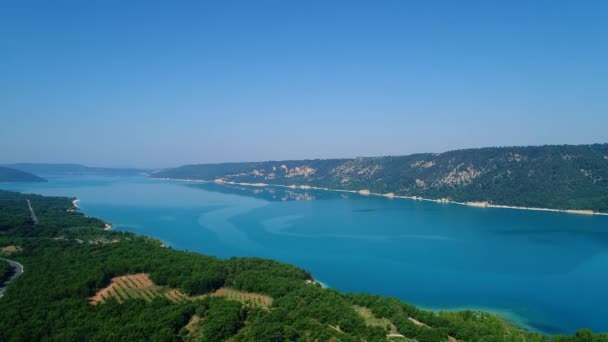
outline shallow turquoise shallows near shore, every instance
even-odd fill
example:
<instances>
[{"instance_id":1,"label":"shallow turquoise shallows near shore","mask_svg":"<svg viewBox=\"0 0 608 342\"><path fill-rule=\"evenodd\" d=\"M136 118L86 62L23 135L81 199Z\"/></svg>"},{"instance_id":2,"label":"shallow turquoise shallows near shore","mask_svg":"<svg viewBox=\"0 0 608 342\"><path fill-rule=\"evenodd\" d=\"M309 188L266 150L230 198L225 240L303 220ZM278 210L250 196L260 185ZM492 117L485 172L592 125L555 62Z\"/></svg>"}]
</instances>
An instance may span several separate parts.
<instances>
[{"instance_id":1,"label":"shallow turquoise shallows near shore","mask_svg":"<svg viewBox=\"0 0 608 342\"><path fill-rule=\"evenodd\" d=\"M155 180L138 177L90 177L56 178L47 176L49 183L0 184L3 189L53 195L77 197L82 211L111 222L115 229L129 231L158 238L174 248L223 257L240 256L259 256L291 263L309 271L319 280L342 291L366 292L395 297L424 308L441 309L472 308L498 312L517 323L545 333L570 333L581 327L588 327L598 331L608 331L608 290L608 217L503 209L480 208L322 191L309 191L284 188L231 186L214 184Z\"/></svg>"}]
</instances>

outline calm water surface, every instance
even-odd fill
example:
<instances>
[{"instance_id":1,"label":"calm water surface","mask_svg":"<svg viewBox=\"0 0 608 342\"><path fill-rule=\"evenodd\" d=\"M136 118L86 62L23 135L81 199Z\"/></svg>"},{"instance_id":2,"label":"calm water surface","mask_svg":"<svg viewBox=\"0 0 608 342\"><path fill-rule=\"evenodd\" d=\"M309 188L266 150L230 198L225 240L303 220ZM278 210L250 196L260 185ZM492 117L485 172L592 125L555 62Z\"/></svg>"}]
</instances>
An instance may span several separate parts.
<instances>
[{"instance_id":1,"label":"calm water surface","mask_svg":"<svg viewBox=\"0 0 608 342\"><path fill-rule=\"evenodd\" d=\"M139 177L110 178L106 177L75 177L71 178L51 178L49 183L1 184L1 188L35 193L79 197L83 212L110 221L117 230L129 231L159 238L173 247L221 257L242 256L261 256L294 264L311 272L313 276L331 287L344 291L367 292L396 297L425 308L442 309L475 308L498 312L521 324L546 333L571 333L581 326L608 332L608 217L589 216L501 209L488 209L319 191L309 191L274 188L230 187L212 184L152 180Z\"/></svg>"}]
</instances>

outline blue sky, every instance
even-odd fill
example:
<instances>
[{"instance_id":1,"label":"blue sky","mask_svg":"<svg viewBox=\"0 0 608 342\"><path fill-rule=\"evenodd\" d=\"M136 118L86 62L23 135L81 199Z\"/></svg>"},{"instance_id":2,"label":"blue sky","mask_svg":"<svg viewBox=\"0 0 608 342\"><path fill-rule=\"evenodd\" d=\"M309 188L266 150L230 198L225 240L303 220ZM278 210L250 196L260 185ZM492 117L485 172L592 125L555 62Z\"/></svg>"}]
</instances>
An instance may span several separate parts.
<instances>
[{"instance_id":1,"label":"blue sky","mask_svg":"<svg viewBox=\"0 0 608 342\"><path fill-rule=\"evenodd\" d=\"M608 1L156 1L0 1L0 162L77 162L91 165L163 167L190 163L340 157L437 152L466 147L608 142Z\"/></svg>"}]
</instances>

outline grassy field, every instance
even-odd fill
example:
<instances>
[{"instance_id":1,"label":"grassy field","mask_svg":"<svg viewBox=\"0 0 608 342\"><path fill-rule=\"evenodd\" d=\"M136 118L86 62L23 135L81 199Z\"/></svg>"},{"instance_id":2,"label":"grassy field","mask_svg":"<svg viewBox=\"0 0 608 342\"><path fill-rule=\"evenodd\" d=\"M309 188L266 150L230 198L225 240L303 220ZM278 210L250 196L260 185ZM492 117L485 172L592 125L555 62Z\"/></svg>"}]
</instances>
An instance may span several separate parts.
<instances>
[{"instance_id":1,"label":"grassy field","mask_svg":"<svg viewBox=\"0 0 608 342\"><path fill-rule=\"evenodd\" d=\"M10 246L0 247L0 254L8 256L14 253L20 252L22 250L21 247L12 245L8 245Z\"/></svg>"},{"instance_id":2,"label":"grassy field","mask_svg":"<svg viewBox=\"0 0 608 342\"><path fill-rule=\"evenodd\" d=\"M391 321L386 318L378 318L374 316L370 309L360 306L352 306L358 314L364 319L365 323L369 326L380 327L386 330L388 334L398 334L397 329Z\"/></svg>"},{"instance_id":3,"label":"grassy field","mask_svg":"<svg viewBox=\"0 0 608 342\"><path fill-rule=\"evenodd\" d=\"M188 323L185 327L186 332L187 330L187 335L185 339L185 340L190 341L200 341L202 337L201 330L200 332L201 318L197 315L193 315L189 322Z\"/></svg>"}]
</instances>

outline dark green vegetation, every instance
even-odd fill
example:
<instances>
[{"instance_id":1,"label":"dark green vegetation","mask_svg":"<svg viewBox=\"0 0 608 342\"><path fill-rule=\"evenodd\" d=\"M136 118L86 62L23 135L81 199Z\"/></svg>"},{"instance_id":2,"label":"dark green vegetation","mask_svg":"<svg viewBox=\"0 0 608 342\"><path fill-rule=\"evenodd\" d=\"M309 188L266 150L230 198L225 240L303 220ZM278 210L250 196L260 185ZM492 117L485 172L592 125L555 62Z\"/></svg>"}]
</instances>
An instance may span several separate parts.
<instances>
[{"instance_id":1,"label":"dark green vegetation","mask_svg":"<svg viewBox=\"0 0 608 342\"><path fill-rule=\"evenodd\" d=\"M608 143L595 145L485 148L452 151L438 154L419 154L404 156L345 159L285 161L273 161L267 162L189 165L153 173L152 177L165 178L209 180L220 179L226 181L288 185L307 185L334 189L357 190L365 189L377 193L392 193L405 196L417 196L432 199L445 199L461 202L487 202L493 204L529 207L588 210L608 212Z\"/></svg>"},{"instance_id":2,"label":"dark green vegetation","mask_svg":"<svg viewBox=\"0 0 608 342\"><path fill-rule=\"evenodd\" d=\"M136 175L147 171L146 170L129 168L111 168L93 167L77 164L56 164L34 163L18 163L14 164L2 165L3 166L35 174L46 175L97 175L120 176Z\"/></svg>"},{"instance_id":3,"label":"dark green vegetation","mask_svg":"<svg viewBox=\"0 0 608 342\"><path fill-rule=\"evenodd\" d=\"M173 340L240 341L378 341L413 339L419 341L538 341L608 341L608 335L594 335L583 329L576 336L549 338L519 329L490 314L469 311L436 313L420 310L399 300L364 294L344 294L331 289L324 289L312 282L309 274L293 266L259 258L232 258L227 260L164 248L159 241L129 233L102 231L103 221L86 217L74 209L70 198L46 197L0 191L0 248L13 247L10 258L24 264L25 272L11 283L0 302L0 341L77 340L140 340L169 341ZM89 304L89 298L108 285L113 277L146 272L155 284L177 288L190 295L205 294L223 287L273 297L272 306L265 308L220 297L211 297L173 302L161 296L149 300L124 298L122 304L111 298L97 305ZM37 214L39 222L36 226L30 221L27 203L28 198Z\"/></svg>"},{"instance_id":4,"label":"dark green vegetation","mask_svg":"<svg viewBox=\"0 0 608 342\"><path fill-rule=\"evenodd\" d=\"M46 180L33 174L23 171L16 169L5 167L0 167L0 182L46 182Z\"/></svg>"},{"instance_id":5,"label":"dark green vegetation","mask_svg":"<svg viewBox=\"0 0 608 342\"><path fill-rule=\"evenodd\" d=\"M4 260L0 260L0 285L2 285L10 276L12 272L12 268L11 268L9 263Z\"/></svg>"}]
</instances>

